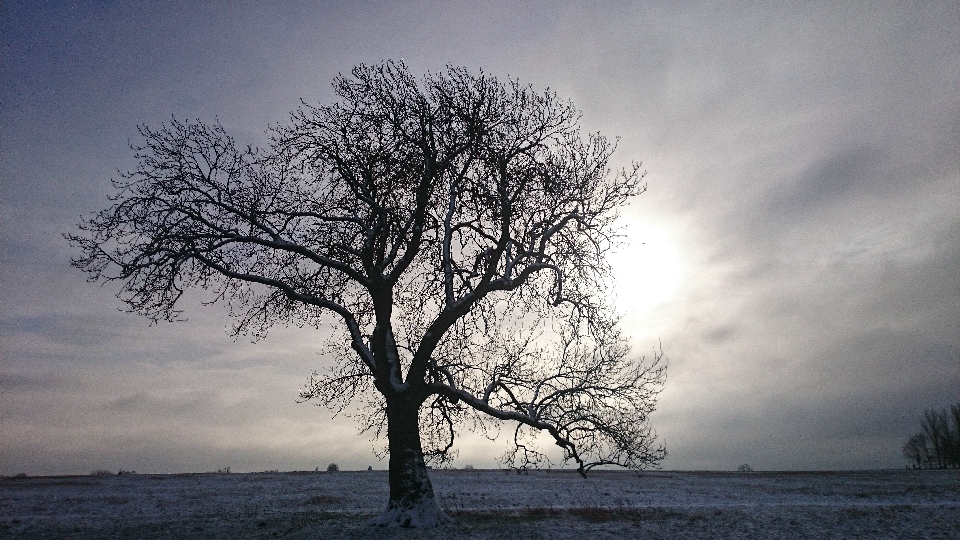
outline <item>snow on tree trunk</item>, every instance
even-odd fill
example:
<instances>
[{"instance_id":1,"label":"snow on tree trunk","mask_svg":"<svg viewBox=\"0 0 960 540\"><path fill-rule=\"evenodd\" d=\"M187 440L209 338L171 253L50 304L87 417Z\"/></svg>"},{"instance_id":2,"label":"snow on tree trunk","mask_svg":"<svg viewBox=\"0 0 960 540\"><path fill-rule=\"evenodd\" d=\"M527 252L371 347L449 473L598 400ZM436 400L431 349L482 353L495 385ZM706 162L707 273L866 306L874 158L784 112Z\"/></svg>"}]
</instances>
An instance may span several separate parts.
<instances>
[{"instance_id":1,"label":"snow on tree trunk","mask_svg":"<svg viewBox=\"0 0 960 540\"><path fill-rule=\"evenodd\" d=\"M388 400L387 412L389 451L389 474L390 496L387 508L382 514L368 521L369 525L396 527L432 527L452 523L452 519L443 512L436 500L424 460L419 429L419 403L401 399Z\"/></svg>"}]
</instances>

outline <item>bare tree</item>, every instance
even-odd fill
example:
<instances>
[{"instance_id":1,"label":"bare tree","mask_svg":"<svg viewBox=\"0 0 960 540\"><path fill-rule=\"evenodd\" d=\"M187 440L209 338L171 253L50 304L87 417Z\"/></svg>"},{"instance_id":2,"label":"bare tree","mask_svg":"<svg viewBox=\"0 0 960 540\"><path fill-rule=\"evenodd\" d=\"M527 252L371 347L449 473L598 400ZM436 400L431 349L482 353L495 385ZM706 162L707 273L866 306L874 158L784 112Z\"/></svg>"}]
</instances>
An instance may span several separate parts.
<instances>
[{"instance_id":1,"label":"bare tree","mask_svg":"<svg viewBox=\"0 0 960 540\"><path fill-rule=\"evenodd\" d=\"M952 429L948 431L950 440L949 447L949 460L953 468L960 468L960 403L951 406L950 411L950 419L952 423Z\"/></svg>"},{"instance_id":2,"label":"bare tree","mask_svg":"<svg viewBox=\"0 0 960 540\"><path fill-rule=\"evenodd\" d=\"M536 443L545 436L584 475L595 466L614 465L638 469L656 465L666 455L647 422L666 374L661 352L648 361L631 356L608 304L609 268L604 257L617 237L613 222L618 208L645 190L638 165L613 173L607 164L615 146L599 134L580 135L578 110L552 93L456 68L416 80L401 62L359 67L334 82L338 104L300 107L288 125L274 128L269 149L238 148L219 124L173 122L156 131L142 126L143 146L135 148L139 166L118 180L112 205L80 224L81 233L67 236L85 253L72 262L94 279L122 281L119 297L133 310L156 320L179 319L178 301L187 287L209 290L213 301L227 304L236 321L235 332L261 336L274 324L322 325L331 317L341 332L330 348L337 361L330 373L314 374L301 396L341 410L358 397L365 405L362 428L387 433L390 493L387 510L372 523L426 527L449 520L436 503L425 463L451 460L456 432L464 427L487 431L506 421L515 425L511 448L503 458L513 467L536 466L548 458Z\"/></svg>"},{"instance_id":3,"label":"bare tree","mask_svg":"<svg viewBox=\"0 0 960 540\"><path fill-rule=\"evenodd\" d=\"M914 464L915 468L923 468L925 464L929 467L930 453L927 436L923 433L916 433L908 439L902 449L903 456Z\"/></svg>"},{"instance_id":4,"label":"bare tree","mask_svg":"<svg viewBox=\"0 0 960 540\"><path fill-rule=\"evenodd\" d=\"M904 457L916 463L918 468L960 468L960 404L956 404L947 409L929 409L924 411L924 416L921 422L921 431L912 436L902 448Z\"/></svg>"},{"instance_id":5,"label":"bare tree","mask_svg":"<svg viewBox=\"0 0 960 540\"><path fill-rule=\"evenodd\" d=\"M935 462L937 468L946 468L947 464L948 452L950 436L946 410L929 409L924 412L924 417L921 423L921 428L930 443L932 451L932 455L931 468Z\"/></svg>"}]
</instances>

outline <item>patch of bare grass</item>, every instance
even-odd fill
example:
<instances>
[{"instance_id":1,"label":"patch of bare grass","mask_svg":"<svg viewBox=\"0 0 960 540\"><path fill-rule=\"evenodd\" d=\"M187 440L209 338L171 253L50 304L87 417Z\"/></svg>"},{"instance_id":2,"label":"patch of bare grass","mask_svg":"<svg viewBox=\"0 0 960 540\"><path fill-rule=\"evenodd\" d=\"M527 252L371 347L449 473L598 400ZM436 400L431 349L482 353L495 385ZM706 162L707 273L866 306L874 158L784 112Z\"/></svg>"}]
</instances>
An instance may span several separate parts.
<instances>
[{"instance_id":1,"label":"patch of bare grass","mask_svg":"<svg viewBox=\"0 0 960 540\"><path fill-rule=\"evenodd\" d=\"M338 503L342 501L342 497L326 494L321 494L312 496L305 500L304 505L326 505Z\"/></svg>"},{"instance_id":2,"label":"patch of bare grass","mask_svg":"<svg viewBox=\"0 0 960 540\"><path fill-rule=\"evenodd\" d=\"M531 521L574 518L591 523L603 523L649 521L661 521L683 517L687 518L691 517L691 512L681 512L664 508L636 508L586 506L562 509L547 507L534 507L514 509L484 510L461 510L449 512L453 518L466 518L472 520L494 520L513 519Z\"/></svg>"}]
</instances>

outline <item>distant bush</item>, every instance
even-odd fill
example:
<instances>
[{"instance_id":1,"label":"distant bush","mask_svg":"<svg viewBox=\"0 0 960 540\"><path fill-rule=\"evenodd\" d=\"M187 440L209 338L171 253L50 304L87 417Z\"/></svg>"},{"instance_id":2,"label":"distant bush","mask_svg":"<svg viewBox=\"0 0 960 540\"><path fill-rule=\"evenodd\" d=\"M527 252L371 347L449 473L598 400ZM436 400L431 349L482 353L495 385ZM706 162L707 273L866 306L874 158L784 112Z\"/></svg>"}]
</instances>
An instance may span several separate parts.
<instances>
[{"instance_id":1,"label":"distant bush","mask_svg":"<svg viewBox=\"0 0 960 540\"><path fill-rule=\"evenodd\" d=\"M330 463L327 467L327 472L335 472L339 471L339 466L335 463Z\"/></svg>"},{"instance_id":2,"label":"distant bush","mask_svg":"<svg viewBox=\"0 0 960 540\"><path fill-rule=\"evenodd\" d=\"M474 466L470 464L468 464L463 467L464 470L473 470L474 468Z\"/></svg>"},{"instance_id":3,"label":"distant bush","mask_svg":"<svg viewBox=\"0 0 960 540\"><path fill-rule=\"evenodd\" d=\"M13 476L13 478L29 478L29 477L26 473L22 472L20 472Z\"/></svg>"},{"instance_id":4,"label":"distant bush","mask_svg":"<svg viewBox=\"0 0 960 540\"><path fill-rule=\"evenodd\" d=\"M753 472L754 470L750 465L746 464L742 464L738 466L737 471L740 472Z\"/></svg>"},{"instance_id":5,"label":"distant bush","mask_svg":"<svg viewBox=\"0 0 960 540\"><path fill-rule=\"evenodd\" d=\"M222 474L229 474L232 472L231 471L230 467L223 467L225 468L218 469L217 473Z\"/></svg>"},{"instance_id":6,"label":"distant bush","mask_svg":"<svg viewBox=\"0 0 960 540\"><path fill-rule=\"evenodd\" d=\"M122 470L118 470L117 475L133 475L137 474L136 471L128 471L124 470L120 469Z\"/></svg>"},{"instance_id":7,"label":"distant bush","mask_svg":"<svg viewBox=\"0 0 960 540\"><path fill-rule=\"evenodd\" d=\"M109 476L115 474L109 470L99 469L91 472L91 476Z\"/></svg>"}]
</instances>

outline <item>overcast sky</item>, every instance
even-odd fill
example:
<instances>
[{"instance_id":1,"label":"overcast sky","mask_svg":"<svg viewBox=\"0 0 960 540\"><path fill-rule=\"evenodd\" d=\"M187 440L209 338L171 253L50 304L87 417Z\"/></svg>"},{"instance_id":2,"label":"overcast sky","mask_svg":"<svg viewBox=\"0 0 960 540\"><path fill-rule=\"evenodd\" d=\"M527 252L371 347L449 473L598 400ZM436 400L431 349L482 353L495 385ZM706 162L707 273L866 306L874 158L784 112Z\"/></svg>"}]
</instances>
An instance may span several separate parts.
<instances>
[{"instance_id":1,"label":"overcast sky","mask_svg":"<svg viewBox=\"0 0 960 540\"><path fill-rule=\"evenodd\" d=\"M138 123L156 127L172 118L218 120L242 143L263 144L267 126L283 121L300 102L332 102L331 80L356 64L401 58L416 74L459 65L553 89L583 110L583 129L621 138L615 164L643 161L650 189L622 213L631 243L614 259L620 280L617 299L636 353L649 355L660 342L669 360L668 380L652 422L670 452L663 468L730 470L745 462L757 469L850 469L905 466L899 447L917 429L923 410L960 401L960 3L948 2L703 3L685 2L325 2L272 5L268 2L2 2L0 110L0 474L52 474L124 469L148 472L304 470L336 461L343 468L387 468L347 418L295 400L312 369L325 369L321 332L278 328L262 343L229 337L227 311L186 300L187 323L150 326L145 318L120 312L116 284L91 284L68 264L73 252L61 235L107 204L111 178L135 165L127 142L136 142ZM463 437L456 465L493 466L507 444Z\"/></svg>"}]
</instances>

